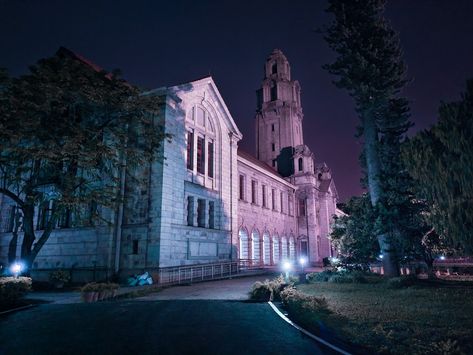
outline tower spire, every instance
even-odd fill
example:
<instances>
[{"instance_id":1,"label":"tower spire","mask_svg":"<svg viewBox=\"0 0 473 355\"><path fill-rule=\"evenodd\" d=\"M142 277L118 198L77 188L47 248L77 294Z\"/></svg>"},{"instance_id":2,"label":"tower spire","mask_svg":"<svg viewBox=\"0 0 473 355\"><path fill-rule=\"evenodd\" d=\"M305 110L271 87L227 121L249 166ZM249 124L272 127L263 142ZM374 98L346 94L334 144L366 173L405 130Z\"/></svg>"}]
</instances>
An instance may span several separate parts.
<instances>
[{"instance_id":1,"label":"tower spire","mask_svg":"<svg viewBox=\"0 0 473 355\"><path fill-rule=\"evenodd\" d=\"M280 49L274 49L267 59L265 65L264 77L261 86L257 91L256 132L256 146L257 158L271 166L277 169L277 161L281 151L286 148L295 147L303 144L302 120L303 116L300 97L300 86L298 80L291 80L291 69L288 61L286 57Z\"/></svg>"}]
</instances>

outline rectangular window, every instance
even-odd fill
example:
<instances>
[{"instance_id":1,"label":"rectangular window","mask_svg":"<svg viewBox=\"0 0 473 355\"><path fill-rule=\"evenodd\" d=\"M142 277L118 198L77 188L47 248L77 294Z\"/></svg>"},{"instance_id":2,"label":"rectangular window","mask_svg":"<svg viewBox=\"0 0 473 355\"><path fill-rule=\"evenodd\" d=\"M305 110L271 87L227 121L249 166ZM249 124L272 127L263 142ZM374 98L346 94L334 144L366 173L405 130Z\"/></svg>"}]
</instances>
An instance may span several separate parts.
<instances>
[{"instance_id":1,"label":"rectangular window","mask_svg":"<svg viewBox=\"0 0 473 355\"><path fill-rule=\"evenodd\" d=\"M8 230L7 228L6 232L13 232L15 226L15 222L17 210L17 206L13 205L14 206L10 206L10 210L9 219Z\"/></svg>"},{"instance_id":2,"label":"rectangular window","mask_svg":"<svg viewBox=\"0 0 473 355\"><path fill-rule=\"evenodd\" d=\"M70 228L71 226L71 210L68 208L66 208L60 215L58 224L59 228Z\"/></svg>"},{"instance_id":3,"label":"rectangular window","mask_svg":"<svg viewBox=\"0 0 473 355\"><path fill-rule=\"evenodd\" d=\"M271 101L273 101L277 100L277 84L274 83L274 86L270 88Z\"/></svg>"},{"instance_id":4,"label":"rectangular window","mask_svg":"<svg viewBox=\"0 0 473 355\"><path fill-rule=\"evenodd\" d=\"M205 142L204 138L199 136L197 139L197 172L201 174L205 174Z\"/></svg>"},{"instance_id":5,"label":"rectangular window","mask_svg":"<svg viewBox=\"0 0 473 355\"><path fill-rule=\"evenodd\" d=\"M267 207L266 194L266 186L264 185L262 185L262 205L263 207Z\"/></svg>"},{"instance_id":6,"label":"rectangular window","mask_svg":"<svg viewBox=\"0 0 473 355\"><path fill-rule=\"evenodd\" d=\"M274 189L273 188L271 193L272 205L272 209L275 210L276 210L276 190Z\"/></svg>"},{"instance_id":7,"label":"rectangular window","mask_svg":"<svg viewBox=\"0 0 473 355\"><path fill-rule=\"evenodd\" d=\"M274 132L275 130L275 125L273 124L271 124L271 131Z\"/></svg>"},{"instance_id":8,"label":"rectangular window","mask_svg":"<svg viewBox=\"0 0 473 355\"><path fill-rule=\"evenodd\" d=\"M209 216L209 228L214 229L215 227L215 205L214 201L209 201L209 210L208 208Z\"/></svg>"},{"instance_id":9,"label":"rectangular window","mask_svg":"<svg viewBox=\"0 0 473 355\"><path fill-rule=\"evenodd\" d=\"M245 200L245 177L242 175L240 175L239 178L239 199L241 200Z\"/></svg>"},{"instance_id":10,"label":"rectangular window","mask_svg":"<svg viewBox=\"0 0 473 355\"><path fill-rule=\"evenodd\" d=\"M132 253L133 255L137 255L139 250L139 241L137 240L133 240L132 245Z\"/></svg>"},{"instance_id":11,"label":"rectangular window","mask_svg":"<svg viewBox=\"0 0 473 355\"><path fill-rule=\"evenodd\" d=\"M273 159L272 162L272 167L276 167L276 159Z\"/></svg>"},{"instance_id":12,"label":"rectangular window","mask_svg":"<svg viewBox=\"0 0 473 355\"><path fill-rule=\"evenodd\" d=\"M206 201L203 199L198 199L197 212L198 227L205 227L205 224L206 220L205 215Z\"/></svg>"},{"instance_id":13,"label":"rectangular window","mask_svg":"<svg viewBox=\"0 0 473 355\"><path fill-rule=\"evenodd\" d=\"M257 182L253 180L252 181L252 186L251 184L252 194L252 203L257 204Z\"/></svg>"},{"instance_id":14,"label":"rectangular window","mask_svg":"<svg viewBox=\"0 0 473 355\"><path fill-rule=\"evenodd\" d=\"M291 191L290 193L289 191L288 198L288 214L291 216L295 215L294 214L293 195L292 197Z\"/></svg>"},{"instance_id":15,"label":"rectangular window","mask_svg":"<svg viewBox=\"0 0 473 355\"><path fill-rule=\"evenodd\" d=\"M193 166L194 148L194 133L189 131L187 133L187 169L192 170L193 170Z\"/></svg>"},{"instance_id":16,"label":"rectangular window","mask_svg":"<svg viewBox=\"0 0 473 355\"><path fill-rule=\"evenodd\" d=\"M50 207L50 201L46 201L41 204L39 208L38 214L37 225L37 230L41 230L45 229L50 217L50 213L51 211L49 205Z\"/></svg>"},{"instance_id":17,"label":"rectangular window","mask_svg":"<svg viewBox=\"0 0 473 355\"><path fill-rule=\"evenodd\" d=\"M280 193L280 209L281 213L284 213L284 196L282 190Z\"/></svg>"},{"instance_id":18,"label":"rectangular window","mask_svg":"<svg viewBox=\"0 0 473 355\"><path fill-rule=\"evenodd\" d=\"M275 145L276 144L272 143L272 150L274 153L275 149Z\"/></svg>"},{"instance_id":19,"label":"rectangular window","mask_svg":"<svg viewBox=\"0 0 473 355\"><path fill-rule=\"evenodd\" d=\"M187 201L187 225L189 226L193 226L194 224L194 197L190 196L188 196Z\"/></svg>"},{"instance_id":20,"label":"rectangular window","mask_svg":"<svg viewBox=\"0 0 473 355\"><path fill-rule=\"evenodd\" d=\"M304 199L299 199L299 216L306 216L306 200Z\"/></svg>"},{"instance_id":21,"label":"rectangular window","mask_svg":"<svg viewBox=\"0 0 473 355\"><path fill-rule=\"evenodd\" d=\"M212 178L214 177L214 145L213 141L209 141L208 144L208 153L207 151L208 157L208 176Z\"/></svg>"}]
</instances>

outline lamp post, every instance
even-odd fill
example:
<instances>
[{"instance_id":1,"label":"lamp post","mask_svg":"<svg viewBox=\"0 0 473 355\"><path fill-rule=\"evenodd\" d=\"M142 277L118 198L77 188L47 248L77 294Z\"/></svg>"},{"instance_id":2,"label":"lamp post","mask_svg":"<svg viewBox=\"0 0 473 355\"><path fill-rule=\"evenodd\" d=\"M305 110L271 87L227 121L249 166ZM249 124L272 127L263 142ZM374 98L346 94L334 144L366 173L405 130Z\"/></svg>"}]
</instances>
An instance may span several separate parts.
<instances>
[{"instance_id":1,"label":"lamp post","mask_svg":"<svg viewBox=\"0 0 473 355\"><path fill-rule=\"evenodd\" d=\"M305 257L300 257L299 262L299 263L301 267L301 272L304 273L304 266L305 266L307 262L307 258Z\"/></svg>"}]
</instances>

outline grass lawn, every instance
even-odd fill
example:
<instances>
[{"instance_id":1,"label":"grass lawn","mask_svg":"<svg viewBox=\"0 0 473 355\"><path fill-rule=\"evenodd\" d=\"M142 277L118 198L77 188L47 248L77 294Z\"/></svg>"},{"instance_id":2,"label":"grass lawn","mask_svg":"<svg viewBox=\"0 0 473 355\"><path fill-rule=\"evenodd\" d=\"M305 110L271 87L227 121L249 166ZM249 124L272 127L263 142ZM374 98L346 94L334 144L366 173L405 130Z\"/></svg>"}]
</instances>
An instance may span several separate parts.
<instances>
[{"instance_id":1,"label":"grass lawn","mask_svg":"<svg viewBox=\"0 0 473 355\"><path fill-rule=\"evenodd\" d=\"M420 280L416 285L399 289L389 289L384 282L373 284L342 284L326 282L317 282L312 284L298 285L297 289L303 293L326 298L330 312L326 314L306 314L298 320L305 322L304 326L314 329L319 328L321 324L333 330L341 337L353 343L366 347L369 353L422 354L473 354L473 284L456 282L431 282Z\"/></svg>"}]
</instances>

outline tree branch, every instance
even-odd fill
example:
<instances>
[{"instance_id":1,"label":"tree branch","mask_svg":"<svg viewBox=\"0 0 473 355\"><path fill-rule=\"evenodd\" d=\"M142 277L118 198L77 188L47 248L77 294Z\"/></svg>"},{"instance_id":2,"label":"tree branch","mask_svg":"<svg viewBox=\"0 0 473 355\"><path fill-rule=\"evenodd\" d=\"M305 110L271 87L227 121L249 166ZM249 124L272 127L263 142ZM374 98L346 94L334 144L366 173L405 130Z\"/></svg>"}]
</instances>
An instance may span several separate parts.
<instances>
[{"instance_id":1,"label":"tree branch","mask_svg":"<svg viewBox=\"0 0 473 355\"><path fill-rule=\"evenodd\" d=\"M20 198L19 196L9 190L5 188L0 188L0 193L5 195L7 196L14 201L21 207L25 204L24 203Z\"/></svg>"}]
</instances>

